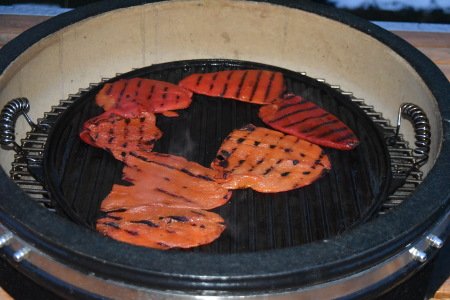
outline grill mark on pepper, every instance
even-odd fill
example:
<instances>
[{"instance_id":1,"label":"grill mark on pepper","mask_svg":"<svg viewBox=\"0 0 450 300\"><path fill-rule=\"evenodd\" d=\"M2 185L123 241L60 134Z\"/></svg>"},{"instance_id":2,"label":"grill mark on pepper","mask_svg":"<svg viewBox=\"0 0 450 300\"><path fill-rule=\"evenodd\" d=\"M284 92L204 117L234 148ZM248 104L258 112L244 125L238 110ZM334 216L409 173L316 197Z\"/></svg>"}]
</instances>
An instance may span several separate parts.
<instances>
[{"instance_id":1,"label":"grill mark on pepper","mask_svg":"<svg viewBox=\"0 0 450 300\"><path fill-rule=\"evenodd\" d=\"M220 160L218 161L222 161L226 160L226 158L220 154L216 156L216 159Z\"/></svg>"},{"instance_id":2,"label":"grill mark on pepper","mask_svg":"<svg viewBox=\"0 0 450 300\"><path fill-rule=\"evenodd\" d=\"M243 74L243 75L238 86L238 88L236 92L235 97L238 98L240 97L241 90L247 76L248 72L249 71L245 71Z\"/></svg>"},{"instance_id":3,"label":"grill mark on pepper","mask_svg":"<svg viewBox=\"0 0 450 300\"><path fill-rule=\"evenodd\" d=\"M187 217L183 216L168 216L168 218L169 218L176 221L181 222L187 222L190 220Z\"/></svg>"},{"instance_id":4,"label":"grill mark on pepper","mask_svg":"<svg viewBox=\"0 0 450 300\"><path fill-rule=\"evenodd\" d=\"M257 90L258 86L260 82L261 74L262 76L262 72L263 71L259 70L256 78L256 82L255 83L250 97L249 98L249 102L253 101L253 99Z\"/></svg>"},{"instance_id":5,"label":"grill mark on pepper","mask_svg":"<svg viewBox=\"0 0 450 300\"><path fill-rule=\"evenodd\" d=\"M281 111L293 106L298 106L296 105L302 104L306 101L303 100L298 103L284 103L278 107L277 111Z\"/></svg>"},{"instance_id":6,"label":"grill mark on pepper","mask_svg":"<svg viewBox=\"0 0 450 300\"><path fill-rule=\"evenodd\" d=\"M345 131L348 129L344 127L340 127L342 128L336 128L338 129L333 128L317 136L320 138L323 138L334 134L340 132Z\"/></svg>"},{"instance_id":7,"label":"grill mark on pepper","mask_svg":"<svg viewBox=\"0 0 450 300\"><path fill-rule=\"evenodd\" d=\"M118 102L118 103L122 101L124 99L122 99L126 89L128 85L128 81L126 81L124 85L124 86L119 94L119 98L117 102Z\"/></svg>"},{"instance_id":8,"label":"grill mark on pepper","mask_svg":"<svg viewBox=\"0 0 450 300\"><path fill-rule=\"evenodd\" d=\"M273 167L269 167L268 170L267 168L263 174L264 175L266 175L270 173L273 169Z\"/></svg>"},{"instance_id":9,"label":"grill mark on pepper","mask_svg":"<svg viewBox=\"0 0 450 300\"><path fill-rule=\"evenodd\" d=\"M125 118L124 123L125 121L125 126L123 132L123 136L125 140L127 139L129 132L130 120L129 118Z\"/></svg>"},{"instance_id":10,"label":"grill mark on pepper","mask_svg":"<svg viewBox=\"0 0 450 300\"><path fill-rule=\"evenodd\" d=\"M176 198L185 200L187 202L191 203L193 202L189 199L183 196L175 194L160 188L156 188L155 190L165 194L173 197Z\"/></svg>"},{"instance_id":11,"label":"grill mark on pepper","mask_svg":"<svg viewBox=\"0 0 450 300\"><path fill-rule=\"evenodd\" d=\"M324 117L330 114L326 113L325 113L317 116L308 117L298 121L285 125L282 126L286 127L290 127L301 124L302 123L310 120L323 118ZM291 105L295 105L297 104L293 104Z\"/></svg>"},{"instance_id":12,"label":"grill mark on pepper","mask_svg":"<svg viewBox=\"0 0 450 300\"><path fill-rule=\"evenodd\" d=\"M323 158L325 154L326 153L322 150L317 160L315 160L314 165L314 167L318 165L319 165L323 166L322 161Z\"/></svg>"},{"instance_id":13,"label":"grill mark on pepper","mask_svg":"<svg viewBox=\"0 0 450 300\"><path fill-rule=\"evenodd\" d=\"M153 228L157 228L160 226L156 224L149 220L138 220L136 221L130 221L130 223L137 224L141 224L146 225Z\"/></svg>"},{"instance_id":14,"label":"grill mark on pepper","mask_svg":"<svg viewBox=\"0 0 450 300\"><path fill-rule=\"evenodd\" d=\"M309 107L311 108L306 108L297 110L293 112L286 114L274 119L269 121L269 123L272 123L277 122L290 116L292 116L299 113L309 111L317 110L319 108L317 107Z\"/></svg>"},{"instance_id":15,"label":"grill mark on pepper","mask_svg":"<svg viewBox=\"0 0 450 300\"><path fill-rule=\"evenodd\" d=\"M199 75L196 82L196 85L199 86L203 77L203 75Z\"/></svg>"},{"instance_id":16,"label":"grill mark on pepper","mask_svg":"<svg viewBox=\"0 0 450 300\"><path fill-rule=\"evenodd\" d=\"M218 75L216 72L212 77L212 81L209 88L210 91L214 88L216 80L216 79ZM197 85L198 87L198 84Z\"/></svg>"},{"instance_id":17,"label":"grill mark on pepper","mask_svg":"<svg viewBox=\"0 0 450 300\"><path fill-rule=\"evenodd\" d=\"M229 152L225 150L221 150L221 154L226 158L227 158L232 154L230 153Z\"/></svg>"},{"instance_id":18,"label":"grill mark on pepper","mask_svg":"<svg viewBox=\"0 0 450 300\"><path fill-rule=\"evenodd\" d=\"M139 79L136 85L136 91L134 93L134 97L137 98L137 97L139 94L139 93L141 90L142 79ZM135 101L136 101L136 99L132 99Z\"/></svg>"},{"instance_id":19,"label":"grill mark on pepper","mask_svg":"<svg viewBox=\"0 0 450 300\"><path fill-rule=\"evenodd\" d=\"M113 213L120 213L125 212L128 210L125 208L120 208L116 209L107 211L101 211L101 213L106 213L104 214Z\"/></svg>"},{"instance_id":20,"label":"grill mark on pepper","mask_svg":"<svg viewBox=\"0 0 450 300\"><path fill-rule=\"evenodd\" d=\"M170 157L170 154L157 152L154 152L153 155L161 157Z\"/></svg>"},{"instance_id":21,"label":"grill mark on pepper","mask_svg":"<svg viewBox=\"0 0 450 300\"><path fill-rule=\"evenodd\" d=\"M230 157L237 149L237 147L233 147L235 148L232 148L230 152Z\"/></svg>"},{"instance_id":22,"label":"grill mark on pepper","mask_svg":"<svg viewBox=\"0 0 450 300\"><path fill-rule=\"evenodd\" d=\"M224 167L222 168L226 168L230 165L229 164L228 160L223 160L219 162L219 166Z\"/></svg>"},{"instance_id":23,"label":"grill mark on pepper","mask_svg":"<svg viewBox=\"0 0 450 300\"><path fill-rule=\"evenodd\" d=\"M113 84L109 84L108 89L106 91L106 95L110 96L112 92L113 86Z\"/></svg>"},{"instance_id":24,"label":"grill mark on pepper","mask_svg":"<svg viewBox=\"0 0 450 300\"><path fill-rule=\"evenodd\" d=\"M220 97L223 97L225 94L228 88L228 83L225 83L224 86L222 93L218 96Z\"/></svg>"},{"instance_id":25,"label":"grill mark on pepper","mask_svg":"<svg viewBox=\"0 0 450 300\"><path fill-rule=\"evenodd\" d=\"M207 181L214 181L213 179L205 175L195 174L184 168L180 169L178 169L182 172L190 176L197 178L203 179Z\"/></svg>"},{"instance_id":26,"label":"grill mark on pepper","mask_svg":"<svg viewBox=\"0 0 450 300\"><path fill-rule=\"evenodd\" d=\"M130 156L131 155L146 162L153 163L167 168L170 169L179 171L193 177L201 179L208 181L214 181L213 179L205 175L198 174L198 175L193 173L186 169L185 168L179 169L170 165L151 160L150 160L145 157L139 155L134 152L130 152Z\"/></svg>"},{"instance_id":27,"label":"grill mark on pepper","mask_svg":"<svg viewBox=\"0 0 450 300\"><path fill-rule=\"evenodd\" d=\"M104 224L104 225L115 228L116 229L120 229L120 227L117 223L113 222L106 222L102 224Z\"/></svg>"},{"instance_id":28,"label":"grill mark on pepper","mask_svg":"<svg viewBox=\"0 0 450 300\"><path fill-rule=\"evenodd\" d=\"M270 92L272 88L272 84L276 73L274 72L272 72L270 77L268 85L267 85L264 97L264 100L267 100L269 95L269 91Z\"/></svg>"},{"instance_id":29,"label":"grill mark on pepper","mask_svg":"<svg viewBox=\"0 0 450 300\"><path fill-rule=\"evenodd\" d=\"M310 169L315 170L318 165L325 167L322 163L322 160L325 155L325 153L323 149L322 149L318 157L309 167ZM303 173L304 175L308 175L312 172L306 171L304 171ZM299 154L303 157L305 157L306 156L302 153ZM308 172L308 174L304 173L307 172Z\"/></svg>"},{"instance_id":30,"label":"grill mark on pepper","mask_svg":"<svg viewBox=\"0 0 450 300\"><path fill-rule=\"evenodd\" d=\"M152 85L150 89L149 95L148 95L147 99L150 100L153 96L154 91L155 87L155 85Z\"/></svg>"},{"instance_id":31,"label":"grill mark on pepper","mask_svg":"<svg viewBox=\"0 0 450 300\"><path fill-rule=\"evenodd\" d=\"M325 122L321 123L317 125L304 130L303 129L303 133L309 133L314 131L320 128L321 127L337 123L339 123L339 120L335 119L337 120L332 120Z\"/></svg>"},{"instance_id":32,"label":"grill mark on pepper","mask_svg":"<svg viewBox=\"0 0 450 300\"><path fill-rule=\"evenodd\" d=\"M162 97L163 101L164 100L167 98L168 91L168 87L164 87ZM162 104L161 106L165 105L162 103L161 103Z\"/></svg>"},{"instance_id":33,"label":"grill mark on pepper","mask_svg":"<svg viewBox=\"0 0 450 300\"><path fill-rule=\"evenodd\" d=\"M137 236L140 234L136 231L134 231L125 229L124 231L129 234L133 236Z\"/></svg>"},{"instance_id":34,"label":"grill mark on pepper","mask_svg":"<svg viewBox=\"0 0 450 300\"><path fill-rule=\"evenodd\" d=\"M144 124L143 124L145 120L145 118L140 118L140 123L141 123L138 130L139 132L140 137L141 137L140 139L141 141L144 135Z\"/></svg>"},{"instance_id":35,"label":"grill mark on pepper","mask_svg":"<svg viewBox=\"0 0 450 300\"><path fill-rule=\"evenodd\" d=\"M220 93L220 97L222 97L227 94L228 88L228 83L230 80L233 73L233 71L230 71L228 75L227 74L226 83L225 81L224 85L221 95Z\"/></svg>"},{"instance_id":36,"label":"grill mark on pepper","mask_svg":"<svg viewBox=\"0 0 450 300\"><path fill-rule=\"evenodd\" d=\"M106 214L102 217L105 218L107 218L119 221L123 219L122 218L117 216L113 216L108 214Z\"/></svg>"}]
</instances>

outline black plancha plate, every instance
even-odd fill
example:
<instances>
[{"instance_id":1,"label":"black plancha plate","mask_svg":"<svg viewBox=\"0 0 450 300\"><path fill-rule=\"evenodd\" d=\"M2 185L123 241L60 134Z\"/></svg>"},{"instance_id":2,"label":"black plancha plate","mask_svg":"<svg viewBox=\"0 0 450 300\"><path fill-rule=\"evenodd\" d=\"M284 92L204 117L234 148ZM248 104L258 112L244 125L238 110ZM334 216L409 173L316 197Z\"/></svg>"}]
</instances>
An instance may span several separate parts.
<instances>
[{"instance_id":1,"label":"black plancha plate","mask_svg":"<svg viewBox=\"0 0 450 300\"><path fill-rule=\"evenodd\" d=\"M262 69L279 71L284 74L288 92L294 93L314 102L336 116L350 127L360 139L360 145L350 152L324 148L332 163L332 170L313 184L296 190L279 193L259 193L249 189L233 191L233 196L227 204L213 210L224 218L227 228L220 238L210 244L191 250L214 253L238 253L290 247L328 238L339 234L360 223L368 220L377 210L382 201L386 199L391 177L389 155L380 129L350 98L325 84L296 72L252 62L225 60L195 60L173 62L155 65L133 71L113 78L109 82L122 78L143 77L177 83L188 74L233 69ZM107 151L92 147L82 142L78 135L85 121L103 112L95 103L95 95L102 88L102 84L80 94L80 98L59 117L48 138L44 155L45 184L58 211L78 224L94 229L101 201L106 197L115 183L125 184L121 179L122 163L114 159ZM178 111L179 117L171 119L157 114L157 126L163 131L163 137L156 143L154 151L179 155L208 167L214 158L223 140L232 130L251 123L257 126L268 127L257 117L260 106L233 100L194 94L191 107Z\"/></svg>"}]
</instances>

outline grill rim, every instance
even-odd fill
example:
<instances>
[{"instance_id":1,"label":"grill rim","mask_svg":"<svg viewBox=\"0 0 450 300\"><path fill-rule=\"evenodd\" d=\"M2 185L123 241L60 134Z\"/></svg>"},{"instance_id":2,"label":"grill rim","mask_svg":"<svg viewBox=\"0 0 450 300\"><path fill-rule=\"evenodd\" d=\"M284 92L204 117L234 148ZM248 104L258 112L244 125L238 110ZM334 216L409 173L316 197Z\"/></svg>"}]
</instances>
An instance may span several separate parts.
<instances>
[{"instance_id":1,"label":"grill rim","mask_svg":"<svg viewBox=\"0 0 450 300\"><path fill-rule=\"evenodd\" d=\"M310 254L324 254L320 261L323 264L315 268L312 276L318 281L329 279L320 272L325 268L334 268L353 260L365 268L375 264L394 253L416 238L449 210L450 186L446 185L450 180L448 169L450 165L450 138L443 139L440 153L428 175L407 202L394 212L385 215L344 235L333 247L329 243L309 248ZM13 183L2 170L0 177L0 192L5 196L0 202L0 220L8 227L50 254L79 268L91 271L93 264L102 263L106 256L91 250L89 244L95 245L99 243L107 246L113 241L94 239L79 228L56 216L51 216ZM443 120L450 120L450 87L447 80L440 70L424 55L396 36L376 26L358 18L318 5L301 1L277 1L258 1L269 2L303 10L346 24L376 39L395 51L413 67L424 81L437 101ZM0 49L0 72L4 71L17 56L45 36L85 18L115 9L156 1L133 1L128 2L118 1L104 1L54 18L26 32ZM223 273L225 267L232 269L234 265L242 263L238 258L230 265L220 264L219 268L214 257L210 257L214 263L206 266L206 271L217 274L209 279L202 278L203 274L180 276L175 279L176 288L201 289L211 289L211 283L216 283L216 289L235 289L242 279L246 279L246 275L235 276L234 270ZM245 270L247 276L260 276L244 288L254 288L257 281L266 286L273 282L266 279L284 275L288 278L284 282L285 287L291 284L298 285L302 282L297 273L311 266L308 261L289 273L281 266L270 265L273 271L262 274L253 274L257 267L253 266ZM136 278L138 282L145 282L158 287L173 286L173 279L167 280L167 273L164 268L160 268L160 274L149 274L158 281L152 282L145 278ZM115 277L126 279L128 268L120 265L120 253L111 253L106 259L113 258L110 268L121 272ZM353 244L351 235L372 236L365 246ZM278 258L291 258L304 259L308 255L286 252L281 249ZM450 130L450 121L442 122L443 136L448 138ZM263 263L271 253L265 253L255 260ZM345 275L348 270L341 268L340 272L331 276ZM385 228L387 223L393 225L392 232ZM67 236L66 232L75 232L77 237ZM86 240L84 244L79 245L80 237ZM166 254L167 262L174 258ZM342 259L339 264L329 262ZM54 222L59 222L60 226L53 227ZM277 281L276 287L282 287L281 283Z\"/></svg>"}]
</instances>

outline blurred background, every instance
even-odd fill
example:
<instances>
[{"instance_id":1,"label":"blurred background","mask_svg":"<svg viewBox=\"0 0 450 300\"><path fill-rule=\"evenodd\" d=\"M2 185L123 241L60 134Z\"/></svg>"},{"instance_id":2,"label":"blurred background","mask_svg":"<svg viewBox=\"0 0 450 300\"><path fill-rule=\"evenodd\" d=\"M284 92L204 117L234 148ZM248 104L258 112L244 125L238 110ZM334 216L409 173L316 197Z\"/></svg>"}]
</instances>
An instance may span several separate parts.
<instances>
[{"instance_id":1,"label":"blurred background","mask_svg":"<svg viewBox=\"0 0 450 300\"><path fill-rule=\"evenodd\" d=\"M391 21L404 22L431 23L450 24L450 0L314 0L314 2L339 8L368 20L377 21ZM11 10L15 9L17 13L21 14L21 11L28 11L28 14L32 14L36 9L45 10L48 15L58 14L65 9L73 8L88 4L97 1L93 0L52 0L18 1L0 0L0 9L4 11L7 9ZM37 8L36 4L39 4Z\"/></svg>"}]
</instances>

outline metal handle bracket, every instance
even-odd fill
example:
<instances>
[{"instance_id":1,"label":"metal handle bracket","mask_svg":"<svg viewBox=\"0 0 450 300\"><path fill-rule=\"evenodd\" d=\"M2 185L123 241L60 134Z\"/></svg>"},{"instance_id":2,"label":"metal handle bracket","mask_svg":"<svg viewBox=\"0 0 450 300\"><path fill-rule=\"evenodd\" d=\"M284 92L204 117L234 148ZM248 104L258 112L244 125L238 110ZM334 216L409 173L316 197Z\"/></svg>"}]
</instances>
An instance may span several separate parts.
<instances>
[{"instance_id":1,"label":"metal handle bracket","mask_svg":"<svg viewBox=\"0 0 450 300\"><path fill-rule=\"evenodd\" d=\"M38 129L42 130L47 131L47 127L42 125L38 125L34 123L27 113L28 113L30 109L30 105L28 99L23 97L21 98L16 98L11 100L5 105L0 113L0 144L5 146L12 145L14 150L18 153L23 153L23 149L15 140L15 125L17 120L20 115L23 115L29 125L34 129Z\"/></svg>"},{"instance_id":2,"label":"metal handle bracket","mask_svg":"<svg viewBox=\"0 0 450 300\"><path fill-rule=\"evenodd\" d=\"M415 144L416 148L414 150L415 156L415 160L414 164L413 169L418 169L427 162L430 149L431 139L431 129L428 118L423 110L418 106L414 104L410 103L403 103L400 107L398 112L397 125L395 135L388 138L387 141L388 145L394 145L398 139L399 132L401 124L402 117L403 117L411 121L414 127L415 133Z\"/></svg>"}]
</instances>

